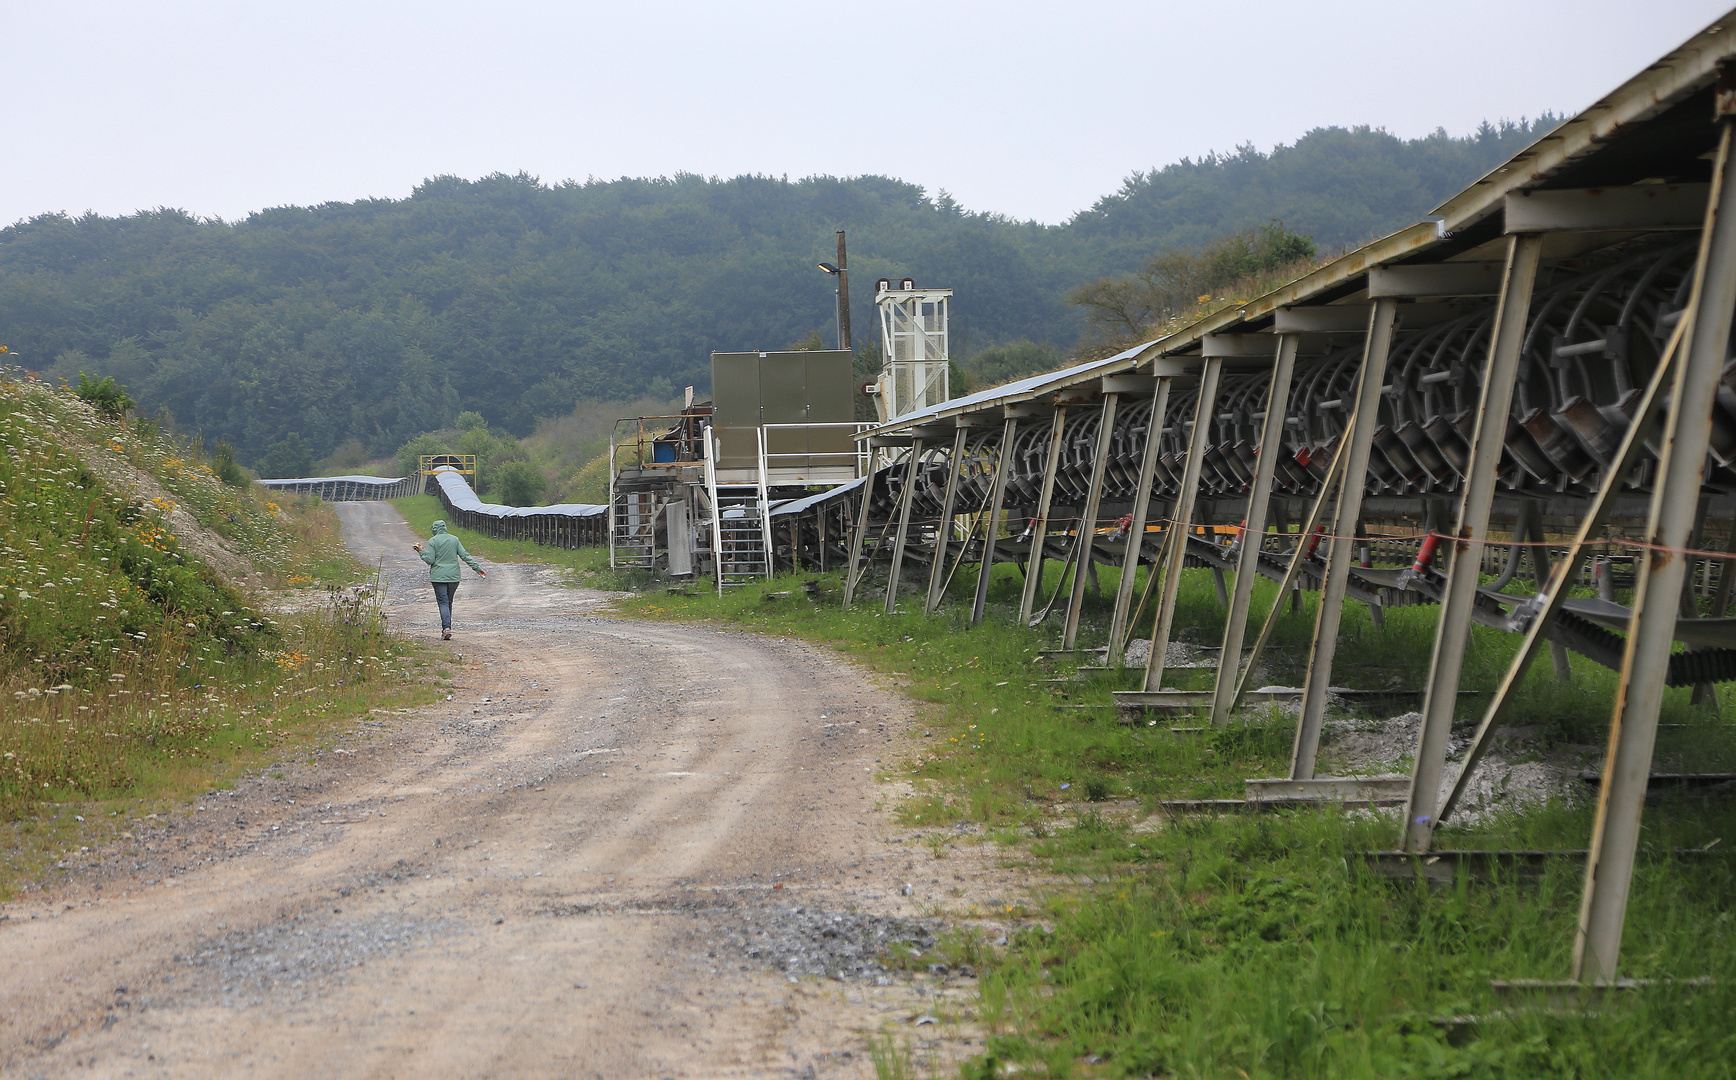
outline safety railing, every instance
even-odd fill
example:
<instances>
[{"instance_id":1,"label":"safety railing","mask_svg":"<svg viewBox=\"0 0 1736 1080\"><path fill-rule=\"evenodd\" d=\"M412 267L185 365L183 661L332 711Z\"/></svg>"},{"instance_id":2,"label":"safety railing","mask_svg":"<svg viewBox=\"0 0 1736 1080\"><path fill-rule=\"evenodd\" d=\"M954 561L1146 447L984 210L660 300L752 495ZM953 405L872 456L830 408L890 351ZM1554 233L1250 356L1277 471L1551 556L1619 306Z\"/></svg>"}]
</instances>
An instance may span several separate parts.
<instances>
[{"instance_id":1,"label":"safety railing","mask_svg":"<svg viewBox=\"0 0 1736 1080\"><path fill-rule=\"evenodd\" d=\"M851 464L856 478L865 475L869 464L869 452L864 441L855 441L853 449L846 451L808 451L768 452L768 431L847 430L852 437L875 426L871 423L855 422L827 422L823 423L760 424L756 429L757 437L758 472L762 478L767 476L774 460L801 459L810 465L818 458L838 464Z\"/></svg>"},{"instance_id":2,"label":"safety railing","mask_svg":"<svg viewBox=\"0 0 1736 1080\"><path fill-rule=\"evenodd\" d=\"M709 425L709 413L685 413L681 414L644 416L617 419L611 435L611 472L624 468L647 469L672 469L680 466L697 464L703 456L704 431ZM622 461L623 451L628 452L629 460Z\"/></svg>"},{"instance_id":3,"label":"safety railing","mask_svg":"<svg viewBox=\"0 0 1736 1080\"><path fill-rule=\"evenodd\" d=\"M420 455L418 471L424 475L430 474L440 469L452 469L468 476L476 476L478 471L478 460L475 454L434 454L436 455Z\"/></svg>"}]
</instances>

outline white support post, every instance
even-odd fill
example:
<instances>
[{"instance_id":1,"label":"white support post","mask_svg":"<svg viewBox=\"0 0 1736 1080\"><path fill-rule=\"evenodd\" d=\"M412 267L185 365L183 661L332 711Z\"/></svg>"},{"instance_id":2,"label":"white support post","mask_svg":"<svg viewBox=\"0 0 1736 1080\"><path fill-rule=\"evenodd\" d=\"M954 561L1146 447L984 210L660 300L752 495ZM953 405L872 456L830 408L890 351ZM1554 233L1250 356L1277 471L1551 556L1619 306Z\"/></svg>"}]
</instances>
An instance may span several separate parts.
<instances>
[{"instance_id":1,"label":"white support post","mask_svg":"<svg viewBox=\"0 0 1736 1080\"><path fill-rule=\"evenodd\" d=\"M1350 538L1332 540L1316 620L1305 689L1293 750L1290 778L1312 779L1354 546ZM1358 385L1358 395L1351 426L1342 436L1348 443L1334 520L1337 531L1353 526L1360 516L1373 432L1378 423L1378 410L1397 311L1397 299L1383 296L1371 305L1363 362Z\"/></svg>"},{"instance_id":2,"label":"white support post","mask_svg":"<svg viewBox=\"0 0 1736 1080\"><path fill-rule=\"evenodd\" d=\"M1406 809L1403 845L1406 851L1426 852L1435 824L1433 812L1438 802L1450 733L1481 573L1482 542L1486 541L1499 464L1502 457L1542 243L1540 233L1510 235L1507 262L1491 335L1468 467L1461 494L1454 550L1447 572Z\"/></svg>"},{"instance_id":3,"label":"white support post","mask_svg":"<svg viewBox=\"0 0 1736 1080\"><path fill-rule=\"evenodd\" d=\"M774 548L769 510L769 496L767 478L767 440L765 426L757 427L756 487L758 510L762 537L765 577L769 580L774 577L775 565Z\"/></svg>"},{"instance_id":4,"label":"white support post","mask_svg":"<svg viewBox=\"0 0 1736 1080\"><path fill-rule=\"evenodd\" d=\"M1222 364L1222 357L1210 357L1205 362L1181 484L1175 504L1174 518L1167 531L1167 557L1153 567L1153 574L1161 567L1164 575L1161 597L1155 619L1142 689L1149 692L1161 689L1165 659L1179 590L1180 572L1185 561L1188 535L1193 518L1202 464L1209 441L1209 431L1215 408Z\"/></svg>"},{"instance_id":5,"label":"white support post","mask_svg":"<svg viewBox=\"0 0 1736 1080\"><path fill-rule=\"evenodd\" d=\"M1585 984L1608 983L1616 978L1624 923L1664 688L1687 563L1683 551L1693 531L1711 431L1713 405L1730 344L1732 315L1736 310L1736 185L1730 182L1733 119L1724 117L1689 310L1692 323L1684 338L1685 351L1671 396L1671 410L1651 502L1646 539L1656 547L1640 560L1630 627L1604 766L1573 956L1573 978Z\"/></svg>"},{"instance_id":6,"label":"white support post","mask_svg":"<svg viewBox=\"0 0 1736 1080\"><path fill-rule=\"evenodd\" d=\"M1161 447L1161 434L1172 378L1165 376L1159 378L1154 393L1127 536L1127 544L1110 625L1106 666L1113 668L1120 664L1139 560L1144 541L1152 486ZM1157 564L1154 560L1151 573L1156 573Z\"/></svg>"},{"instance_id":7,"label":"white support post","mask_svg":"<svg viewBox=\"0 0 1736 1080\"><path fill-rule=\"evenodd\" d=\"M607 531L608 539L609 564L611 569L616 568L615 537L616 528L615 497L615 478L617 446L612 436L609 447L608 511L608 526Z\"/></svg>"},{"instance_id":8,"label":"white support post","mask_svg":"<svg viewBox=\"0 0 1736 1080\"><path fill-rule=\"evenodd\" d=\"M1238 677L1243 643L1253 587L1258 574L1258 561L1264 538L1277 457L1281 454L1284 423L1300 336L1287 333L1279 336L1260 439L1254 478L1247 505L1233 591L1219 657L1211 715L1213 725L1227 722ZM1281 594L1274 599L1275 606L1283 601Z\"/></svg>"},{"instance_id":9,"label":"white support post","mask_svg":"<svg viewBox=\"0 0 1736 1080\"><path fill-rule=\"evenodd\" d=\"M724 590L724 579L721 532L721 512L718 499L715 465L715 437L708 427L703 437L704 457L704 476L710 508L710 540L717 593L721 597ZM610 503L612 513L613 501L612 497ZM611 527L610 532L612 539L613 531Z\"/></svg>"}]
</instances>

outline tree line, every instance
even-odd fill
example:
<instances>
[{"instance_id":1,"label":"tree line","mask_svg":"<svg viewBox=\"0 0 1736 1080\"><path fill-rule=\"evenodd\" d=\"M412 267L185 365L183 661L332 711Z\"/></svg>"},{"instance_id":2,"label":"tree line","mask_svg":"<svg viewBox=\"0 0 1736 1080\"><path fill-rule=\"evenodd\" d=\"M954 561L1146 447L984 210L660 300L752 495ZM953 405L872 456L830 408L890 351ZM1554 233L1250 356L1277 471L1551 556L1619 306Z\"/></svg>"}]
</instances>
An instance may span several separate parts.
<instances>
[{"instance_id":1,"label":"tree line","mask_svg":"<svg viewBox=\"0 0 1736 1080\"><path fill-rule=\"evenodd\" d=\"M406 197L263 210L231 223L164 208L123 216L44 214L0 230L0 336L25 367L63 377L113 378L147 414L232 448L239 461L282 468L329 458L342 446L376 458L474 411L493 432L521 436L586 402L674 398L686 384L708 392L710 351L776 347L817 333L832 341L833 279L814 268L831 254L834 229L848 229L858 339L872 323L871 282L884 275L955 288L954 351L966 381L996 382L1060 364L1073 350L1102 340L1102 307L1077 303L1090 285L1146 272L1165 253L1203 250L1217 240L1271 223L1327 249L1403 226L1555 124L1548 116L1535 123L1489 125L1470 136L1401 140L1379 130L1323 128L1267 153L1247 147L1142 173L1064 224L1049 226L961 208L950 196L888 177L672 177L545 184L527 174L429 178Z\"/></svg>"}]
</instances>

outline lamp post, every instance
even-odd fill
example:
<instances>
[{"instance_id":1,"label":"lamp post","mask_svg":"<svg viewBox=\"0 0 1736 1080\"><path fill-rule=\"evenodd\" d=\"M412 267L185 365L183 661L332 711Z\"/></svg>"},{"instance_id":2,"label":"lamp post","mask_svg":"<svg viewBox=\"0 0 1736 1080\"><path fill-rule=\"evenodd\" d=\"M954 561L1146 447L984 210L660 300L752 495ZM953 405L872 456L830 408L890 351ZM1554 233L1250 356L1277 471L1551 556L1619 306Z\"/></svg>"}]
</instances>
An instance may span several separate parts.
<instances>
[{"instance_id":1,"label":"lamp post","mask_svg":"<svg viewBox=\"0 0 1736 1080\"><path fill-rule=\"evenodd\" d=\"M851 351L853 347L850 320L845 232L840 230L836 232L837 242L837 263L819 262L817 268L835 277L836 312L838 348L844 351Z\"/></svg>"}]
</instances>

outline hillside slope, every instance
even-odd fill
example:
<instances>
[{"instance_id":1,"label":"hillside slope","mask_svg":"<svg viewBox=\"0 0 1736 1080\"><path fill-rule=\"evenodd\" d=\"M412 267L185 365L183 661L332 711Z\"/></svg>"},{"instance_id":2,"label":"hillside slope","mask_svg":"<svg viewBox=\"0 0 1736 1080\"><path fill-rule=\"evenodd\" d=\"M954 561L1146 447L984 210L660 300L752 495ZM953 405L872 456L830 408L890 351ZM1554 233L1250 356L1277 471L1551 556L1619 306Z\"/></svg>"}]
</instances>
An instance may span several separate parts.
<instances>
[{"instance_id":1,"label":"hillside slope","mask_svg":"<svg viewBox=\"0 0 1736 1080\"><path fill-rule=\"evenodd\" d=\"M19 815L41 800L105 795L132 789L144 778L243 748L271 746L276 718L332 701L388 667L382 628L361 594L335 594L325 608L280 624L267 615L267 584L314 582L309 570L359 571L308 528L309 521L265 500L260 489L227 487L190 449L145 426L109 419L67 391L0 371L0 702L0 820Z\"/></svg>"}]
</instances>

